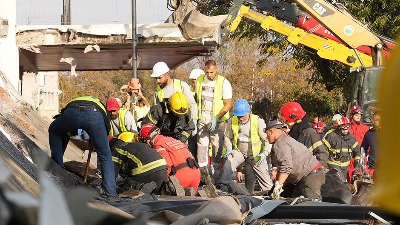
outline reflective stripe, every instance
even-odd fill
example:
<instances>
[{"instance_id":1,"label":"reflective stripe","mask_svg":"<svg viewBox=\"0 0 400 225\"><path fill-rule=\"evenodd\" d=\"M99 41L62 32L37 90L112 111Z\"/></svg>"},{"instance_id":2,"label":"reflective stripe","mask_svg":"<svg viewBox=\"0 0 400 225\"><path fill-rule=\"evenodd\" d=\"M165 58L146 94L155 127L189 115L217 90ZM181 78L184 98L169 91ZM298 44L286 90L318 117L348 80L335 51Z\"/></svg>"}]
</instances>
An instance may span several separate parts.
<instances>
[{"instance_id":1,"label":"reflective stripe","mask_svg":"<svg viewBox=\"0 0 400 225\"><path fill-rule=\"evenodd\" d=\"M344 162L342 162L330 160L329 159L328 164L339 166L348 166L350 165L350 161Z\"/></svg>"},{"instance_id":2,"label":"reflective stripe","mask_svg":"<svg viewBox=\"0 0 400 225\"><path fill-rule=\"evenodd\" d=\"M311 152L315 151L313 150L315 149L322 145L323 144L322 141L318 141L316 142L311 146L309 147L309 151Z\"/></svg>"},{"instance_id":3,"label":"reflective stripe","mask_svg":"<svg viewBox=\"0 0 400 225\"><path fill-rule=\"evenodd\" d=\"M213 97L208 96L204 96L203 99L209 101L213 101Z\"/></svg>"},{"instance_id":4,"label":"reflective stripe","mask_svg":"<svg viewBox=\"0 0 400 225\"><path fill-rule=\"evenodd\" d=\"M358 142L355 142L352 147L353 149L357 147L358 146Z\"/></svg>"},{"instance_id":5,"label":"reflective stripe","mask_svg":"<svg viewBox=\"0 0 400 225\"><path fill-rule=\"evenodd\" d=\"M139 174L144 173L151 170L159 167L165 165L167 165L167 161L166 163L165 159L161 159L154 161L150 163L146 164L141 167L133 169L132 170L132 175L135 175Z\"/></svg>"},{"instance_id":6,"label":"reflective stripe","mask_svg":"<svg viewBox=\"0 0 400 225\"><path fill-rule=\"evenodd\" d=\"M257 156L260 152L262 148L262 142L260 137L258 133L258 121L259 117L253 114L250 114L250 132L252 147L253 156ZM233 143L234 149L238 150L237 144L238 146L238 140L239 124L237 116L233 116L232 119L232 124L231 124L233 136Z\"/></svg>"},{"instance_id":7,"label":"reflective stripe","mask_svg":"<svg viewBox=\"0 0 400 225\"><path fill-rule=\"evenodd\" d=\"M339 149L329 148L328 150L333 153L336 154L340 154L342 152L349 153L349 154L353 152L351 151L353 150L345 148Z\"/></svg>"},{"instance_id":8,"label":"reflective stripe","mask_svg":"<svg viewBox=\"0 0 400 225\"><path fill-rule=\"evenodd\" d=\"M115 148L116 151L120 154L125 156L133 161L137 164L137 168L132 169L131 174L132 175L137 175L151 170L164 165L167 165L165 159L160 159L143 165L141 161L135 156L127 151L124 150L120 148ZM117 163L122 165L122 160L116 157L112 157L113 161Z\"/></svg>"},{"instance_id":9,"label":"reflective stripe","mask_svg":"<svg viewBox=\"0 0 400 225\"><path fill-rule=\"evenodd\" d=\"M225 79L225 77L218 75L217 74L217 79L215 85L213 97L212 101L213 103L213 107L212 111L214 116L215 116L221 111L224 106L223 97L223 83ZM206 75L202 75L200 76L199 76L196 82L196 92L197 96L198 112L198 119L201 119L201 113L202 109L201 105L202 97L201 93L202 91L202 86L205 76ZM218 121L221 122L225 121L230 117L229 115L229 111Z\"/></svg>"},{"instance_id":10,"label":"reflective stripe","mask_svg":"<svg viewBox=\"0 0 400 225\"><path fill-rule=\"evenodd\" d=\"M177 92L181 92L183 93L182 89L181 80L175 79L173 79L173 85L174 93ZM157 86L157 94L159 101L159 102L163 102L165 97L163 89L160 88L160 86Z\"/></svg>"}]
</instances>

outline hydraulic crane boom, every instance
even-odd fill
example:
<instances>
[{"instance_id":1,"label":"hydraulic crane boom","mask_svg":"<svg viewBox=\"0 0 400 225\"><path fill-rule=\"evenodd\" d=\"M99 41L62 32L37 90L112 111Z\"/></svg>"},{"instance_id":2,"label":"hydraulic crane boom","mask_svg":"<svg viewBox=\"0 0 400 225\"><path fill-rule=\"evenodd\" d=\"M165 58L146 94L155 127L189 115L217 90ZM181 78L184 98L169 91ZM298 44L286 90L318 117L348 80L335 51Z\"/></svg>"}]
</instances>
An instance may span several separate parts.
<instances>
[{"instance_id":1,"label":"hydraulic crane boom","mask_svg":"<svg viewBox=\"0 0 400 225\"><path fill-rule=\"evenodd\" d=\"M338 61L352 67L360 67L362 64L353 50L335 41L327 39L311 33L309 33L300 28L296 28L273 17L262 14L251 9L247 6L242 5L238 8L232 10L232 14L229 14L224 24L231 33L237 28L243 17L259 23L263 29L275 31L286 36L288 41L294 45L301 44L317 51L317 54L322 58ZM359 55L364 64L368 66L372 66L372 61L371 57L361 52ZM186 29L187 35L190 36L192 31L197 32L197 30L191 29ZM229 16L233 14L238 16ZM194 16L196 19L198 16ZM191 13L196 13L192 11Z\"/></svg>"}]
</instances>

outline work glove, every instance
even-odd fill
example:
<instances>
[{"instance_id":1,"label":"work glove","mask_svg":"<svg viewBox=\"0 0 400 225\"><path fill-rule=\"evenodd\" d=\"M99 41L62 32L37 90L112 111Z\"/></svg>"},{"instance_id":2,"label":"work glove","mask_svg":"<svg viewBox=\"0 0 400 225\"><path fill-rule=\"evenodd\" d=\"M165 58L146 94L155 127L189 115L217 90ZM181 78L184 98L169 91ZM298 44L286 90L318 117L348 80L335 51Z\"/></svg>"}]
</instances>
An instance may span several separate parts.
<instances>
[{"instance_id":1,"label":"work glove","mask_svg":"<svg viewBox=\"0 0 400 225\"><path fill-rule=\"evenodd\" d=\"M226 152L224 157L227 158L229 155L233 154L233 150L231 145L230 147L226 147Z\"/></svg>"},{"instance_id":2,"label":"work glove","mask_svg":"<svg viewBox=\"0 0 400 225\"><path fill-rule=\"evenodd\" d=\"M280 195L283 191L283 187L282 184L281 184L277 181L276 180L274 187L273 192L271 197L274 199L280 199Z\"/></svg>"},{"instance_id":3,"label":"work glove","mask_svg":"<svg viewBox=\"0 0 400 225\"><path fill-rule=\"evenodd\" d=\"M266 155L263 153L261 153L257 155L254 159L255 163L256 161L256 166L260 166L262 163L266 161Z\"/></svg>"},{"instance_id":4,"label":"work glove","mask_svg":"<svg viewBox=\"0 0 400 225\"><path fill-rule=\"evenodd\" d=\"M212 122L211 120L211 125L209 129L210 132L214 132L217 126L218 120L218 118L213 118Z\"/></svg>"},{"instance_id":5,"label":"work glove","mask_svg":"<svg viewBox=\"0 0 400 225\"><path fill-rule=\"evenodd\" d=\"M197 134L198 130L197 125L197 119L194 119L192 120L194 124L194 130L192 132L192 136L198 135Z\"/></svg>"}]
</instances>

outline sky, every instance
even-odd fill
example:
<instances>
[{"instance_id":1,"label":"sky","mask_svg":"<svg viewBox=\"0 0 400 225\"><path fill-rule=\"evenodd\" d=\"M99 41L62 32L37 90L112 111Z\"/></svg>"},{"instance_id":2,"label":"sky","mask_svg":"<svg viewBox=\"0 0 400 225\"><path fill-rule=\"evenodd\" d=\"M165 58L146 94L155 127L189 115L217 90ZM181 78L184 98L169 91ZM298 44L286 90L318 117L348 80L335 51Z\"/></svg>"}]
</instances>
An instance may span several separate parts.
<instances>
[{"instance_id":1,"label":"sky","mask_svg":"<svg viewBox=\"0 0 400 225\"><path fill-rule=\"evenodd\" d=\"M70 0L71 4L71 24L76 25L103 24L128 24L132 22L131 14L132 10L131 4L133 0ZM54 25L61 24L61 18L63 7L63 0L17 0L17 25ZM167 9L167 0L136 0L137 10L137 23L142 24L163 23L171 13L171 11Z\"/></svg>"}]
</instances>

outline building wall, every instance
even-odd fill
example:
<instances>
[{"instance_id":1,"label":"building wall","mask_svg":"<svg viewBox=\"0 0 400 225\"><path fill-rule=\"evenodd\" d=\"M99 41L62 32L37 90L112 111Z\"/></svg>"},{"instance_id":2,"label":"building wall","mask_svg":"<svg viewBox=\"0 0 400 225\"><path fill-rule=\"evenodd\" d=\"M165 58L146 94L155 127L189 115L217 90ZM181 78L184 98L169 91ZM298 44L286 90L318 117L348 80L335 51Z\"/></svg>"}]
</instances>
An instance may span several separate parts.
<instances>
[{"instance_id":1,"label":"building wall","mask_svg":"<svg viewBox=\"0 0 400 225\"><path fill-rule=\"evenodd\" d=\"M32 73L24 73L22 81L22 94L23 100L29 104L38 111L41 116L47 120L52 120L52 117L58 113L59 107L59 100L58 96L60 92L58 85L58 72L39 72L38 74Z\"/></svg>"}]
</instances>

